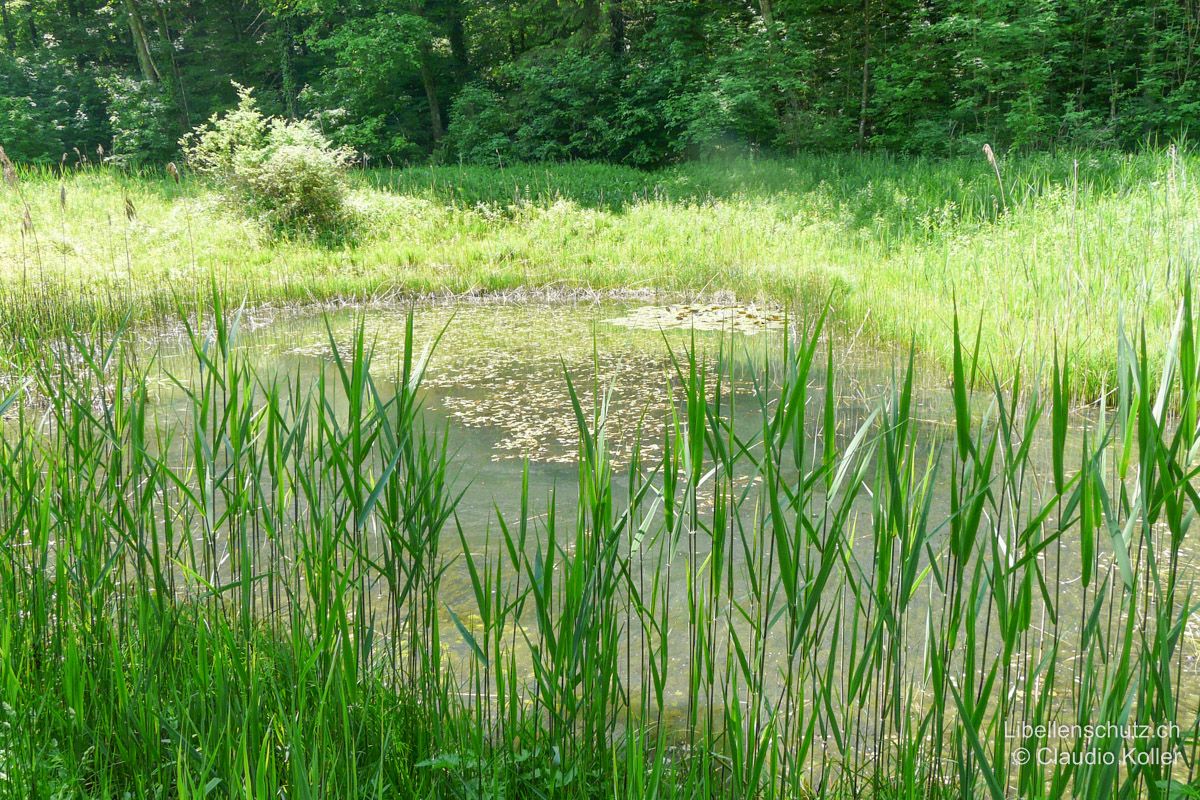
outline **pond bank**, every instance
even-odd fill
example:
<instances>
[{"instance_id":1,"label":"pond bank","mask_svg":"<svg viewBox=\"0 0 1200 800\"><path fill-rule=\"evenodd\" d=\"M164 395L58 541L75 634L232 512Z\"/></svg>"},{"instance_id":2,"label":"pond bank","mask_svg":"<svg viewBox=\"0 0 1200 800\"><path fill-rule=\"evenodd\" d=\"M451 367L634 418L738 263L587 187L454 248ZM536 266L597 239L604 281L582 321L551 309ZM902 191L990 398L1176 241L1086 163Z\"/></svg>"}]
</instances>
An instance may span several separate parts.
<instances>
[{"instance_id":1,"label":"pond bank","mask_svg":"<svg viewBox=\"0 0 1200 800\"><path fill-rule=\"evenodd\" d=\"M358 175L354 201L365 221L359 239L335 248L269 238L257 224L229 213L206 184L104 170L22 176L22 201L11 191L0 197L0 212L15 222L0 232L0 354L15 360L32 342L104 321L163 318L219 287L232 302L244 298L252 304L386 298L399 295L506 293L520 288L565 292L656 291L689 295L729 290L745 301L768 299L789 307L830 305L835 322L883 344L915 347L949 373L954 308L968 331L979 330L982 359L1005 378L1022 365L1031 380L1047 381L1046 361L1058 343L1073 355L1076 396L1088 400L1114 381L1116 320L1145 321L1151 360L1162 357L1182 280L1196 252L1200 162L1193 154L1082 152L1007 158L1001 165L1006 187L1002 197L984 158L929 161L870 156L800 157L785 160L686 165L651 174L584 164L490 170L452 168L374 171ZM22 232L23 201L29 204L31 225Z\"/></svg>"}]
</instances>

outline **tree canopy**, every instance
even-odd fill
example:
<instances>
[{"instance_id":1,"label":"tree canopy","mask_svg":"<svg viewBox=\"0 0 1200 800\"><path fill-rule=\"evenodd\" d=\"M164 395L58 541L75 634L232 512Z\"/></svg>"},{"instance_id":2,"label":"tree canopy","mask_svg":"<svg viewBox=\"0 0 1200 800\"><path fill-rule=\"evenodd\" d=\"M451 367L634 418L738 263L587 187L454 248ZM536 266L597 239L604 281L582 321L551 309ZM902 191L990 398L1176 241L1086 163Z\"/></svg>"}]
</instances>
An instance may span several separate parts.
<instances>
[{"instance_id":1,"label":"tree canopy","mask_svg":"<svg viewBox=\"0 0 1200 800\"><path fill-rule=\"evenodd\" d=\"M48 162L102 158L160 164L175 156L183 133L237 103L237 85L253 86L267 113L311 120L338 144L351 147L370 163L434 160L485 163L591 158L645 167L724 150L839 150L869 148L940 155L978 147L1132 146L1200 131L1200 5L1190 0L524 0L0 0L0 142L13 159Z\"/></svg>"}]
</instances>

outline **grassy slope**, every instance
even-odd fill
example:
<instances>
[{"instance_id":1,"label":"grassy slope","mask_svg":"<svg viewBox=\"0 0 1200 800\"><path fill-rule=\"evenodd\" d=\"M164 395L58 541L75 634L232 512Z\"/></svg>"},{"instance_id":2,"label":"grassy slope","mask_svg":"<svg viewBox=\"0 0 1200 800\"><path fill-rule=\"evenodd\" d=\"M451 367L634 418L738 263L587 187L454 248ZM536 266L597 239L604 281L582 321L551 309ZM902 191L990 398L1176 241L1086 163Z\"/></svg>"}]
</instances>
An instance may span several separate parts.
<instances>
[{"instance_id":1,"label":"grassy slope","mask_svg":"<svg viewBox=\"0 0 1200 800\"><path fill-rule=\"evenodd\" d=\"M61 208L59 179L31 173L1 200L0 282L7 299L5 340L29 332L36 336L134 310L139 317L160 314L174 304L173 296L207 291L211 273L252 302L415 291L503 290L519 286L650 287L687 292L730 288L742 295L818 303L831 294L837 320L888 341L914 341L935 360L948 365L954 299L972 325L981 318L984 353L1005 373L1052 350L1056 334L1073 349L1080 392L1094 393L1111 378L1117 314L1147 319L1152 350L1161 349L1177 295L1178 277L1196 250L1199 157L1188 155L1083 153L1011 158L1002 164L1003 194L985 158L919 162L879 156L803 157L788 160L686 165L655 173L592 165L487 169L450 167L382 170L356 176L355 200L368 220L354 243L335 247L276 241L223 207L208 188L193 180L178 187L164 177L126 177L107 170L73 174L65 182L66 208ZM23 201L29 204L31 226L21 226ZM127 221L125 198L136 215Z\"/></svg>"}]
</instances>

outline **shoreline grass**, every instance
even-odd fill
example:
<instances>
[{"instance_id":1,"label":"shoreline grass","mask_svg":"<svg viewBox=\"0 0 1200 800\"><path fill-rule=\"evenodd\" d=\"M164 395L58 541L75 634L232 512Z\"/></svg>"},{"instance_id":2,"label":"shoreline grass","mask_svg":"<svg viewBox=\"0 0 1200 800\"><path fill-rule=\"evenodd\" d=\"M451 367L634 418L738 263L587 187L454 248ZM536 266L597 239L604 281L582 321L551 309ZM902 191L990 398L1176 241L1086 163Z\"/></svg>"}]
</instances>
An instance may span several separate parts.
<instances>
[{"instance_id":1,"label":"shoreline grass","mask_svg":"<svg viewBox=\"0 0 1200 800\"><path fill-rule=\"evenodd\" d=\"M983 361L1010 375L1019 363L1044 363L1057 347L1070 351L1077 375L1071 391L1086 401L1115 384L1117 319L1145 321L1151 362L1163 354L1182 277L1193 269L1200 235L1200 155L1172 149L1134 154L1087 152L1010 157L999 162L1000 182L987 159L921 160L866 154L686 165L655 172L588 164L506 168L427 167L357 172L353 200L363 222L353 237L338 245L276 239L222 205L213 190L195 179L94 168L59 176L51 170L26 170L0 198L0 302L4 310L0 354L20 361L22 346L95 324L168 317L177 303L205 296L214 279L230 297L261 303L372 297L390 293L501 292L521 287L709 293L721 290L813 309L831 302L833 321L889 345L909 345L950 374L953 311L980 334Z\"/></svg>"}]
</instances>

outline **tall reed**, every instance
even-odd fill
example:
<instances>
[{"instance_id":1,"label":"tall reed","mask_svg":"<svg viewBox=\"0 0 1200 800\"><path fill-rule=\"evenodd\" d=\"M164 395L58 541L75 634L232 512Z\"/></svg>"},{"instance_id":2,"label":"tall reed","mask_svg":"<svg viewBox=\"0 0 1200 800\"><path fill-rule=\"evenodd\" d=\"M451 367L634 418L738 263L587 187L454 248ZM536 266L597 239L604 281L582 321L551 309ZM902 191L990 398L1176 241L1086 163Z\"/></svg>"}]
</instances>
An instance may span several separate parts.
<instances>
[{"instance_id":1,"label":"tall reed","mask_svg":"<svg viewBox=\"0 0 1200 800\"><path fill-rule=\"evenodd\" d=\"M527 473L516 515L497 512L485 546L472 549L455 513L461 495L447 432L428 429L420 408L426 356L417 352L410 320L400 364L378 365L362 325L348 343L329 333L330 358L318 381L260 372L239 342L239 317L215 291L199 312L181 315L191 352L189 372L172 376L179 403L157 402L156 369L122 334L73 340L31 375L33 390L5 398L0 452L0 709L0 784L10 796L469 797L1013 797L1189 797L1200 717L1200 677L1195 672L1193 545L1200 416L1200 346L1189 289L1185 289L1164 368L1152 375L1143 334L1120 335L1117 402L1082 421L1070 411L1072 364L1051 362L1048 395L1024 388L1019 376L988 375L954 327L950 425L939 436L917 418L912 356L872 411L853 415L837 403L840 368L820 317L792 327L781 353L746 375L733 368L732 341L705 355L695 343L670 357L671 408L661 448L639 448L620 471L608 455L609 403L601 385L590 403L564 373L579 436L577 500L531 497ZM463 575L468 597L445 590L450 573ZM1085 736L1057 736L1068 725L1093 726ZM734 423L749 402L756 424Z\"/></svg>"}]
</instances>

